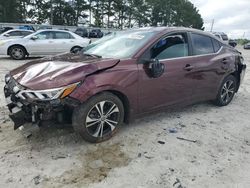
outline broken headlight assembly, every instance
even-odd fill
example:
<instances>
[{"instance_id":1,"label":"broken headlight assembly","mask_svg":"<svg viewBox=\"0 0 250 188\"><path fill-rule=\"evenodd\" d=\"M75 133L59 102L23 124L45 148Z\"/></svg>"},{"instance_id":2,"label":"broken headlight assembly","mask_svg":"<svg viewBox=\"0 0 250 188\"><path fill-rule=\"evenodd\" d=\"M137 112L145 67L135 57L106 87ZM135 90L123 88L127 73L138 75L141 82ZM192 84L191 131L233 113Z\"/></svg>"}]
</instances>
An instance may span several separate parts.
<instances>
[{"instance_id":1,"label":"broken headlight assembly","mask_svg":"<svg viewBox=\"0 0 250 188\"><path fill-rule=\"evenodd\" d=\"M42 90L29 90L29 89L17 91L17 96L24 100L30 99L35 100L42 100L42 101L58 99L62 99L66 97L72 93L80 83L81 82L77 82L77 83L72 84L64 87L52 89Z\"/></svg>"}]
</instances>

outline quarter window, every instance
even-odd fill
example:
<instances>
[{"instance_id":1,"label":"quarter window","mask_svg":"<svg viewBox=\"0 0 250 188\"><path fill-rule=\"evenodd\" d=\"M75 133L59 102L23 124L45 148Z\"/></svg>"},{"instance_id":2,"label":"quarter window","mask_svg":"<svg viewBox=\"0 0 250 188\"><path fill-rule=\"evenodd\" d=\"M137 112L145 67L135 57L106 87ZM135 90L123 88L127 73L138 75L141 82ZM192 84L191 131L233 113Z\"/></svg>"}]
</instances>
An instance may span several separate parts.
<instances>
[{"instance_id":1,"label":"quarter window","mask_svg":"<svg viewBox=\"0 0 250 188\"><path fill-rule=\"evenodd\" d=\"M151 53L151 58L160 59L158 60L164 59L175 58L188 56L188 48L187 39L185 34L175 34L166 37L157 42L157 44L152 48Z\"/></svg>"},{"instance_id":2,"label":"quarter window","mask_svg":"<svg viewBox=\"0 0 250 188\"><path fill-rule=\"evenodd\" d=\"M198 55L209 54L214 53L214 50L211 38L210 37L198 34L191 33L192 40L193 44L193 55Z\"/></svg>"},{"instance_id":3,"label":"quarter window","mask_svg":"<svg viewBox=\"0 0 250 188\"><path fill-rule=\"evenodd\" d=\"M214 46L214 51L215 53L218 52L221 47L221 46L220 42L212 38L213 48Z\"/></svg>"}]
</instances>

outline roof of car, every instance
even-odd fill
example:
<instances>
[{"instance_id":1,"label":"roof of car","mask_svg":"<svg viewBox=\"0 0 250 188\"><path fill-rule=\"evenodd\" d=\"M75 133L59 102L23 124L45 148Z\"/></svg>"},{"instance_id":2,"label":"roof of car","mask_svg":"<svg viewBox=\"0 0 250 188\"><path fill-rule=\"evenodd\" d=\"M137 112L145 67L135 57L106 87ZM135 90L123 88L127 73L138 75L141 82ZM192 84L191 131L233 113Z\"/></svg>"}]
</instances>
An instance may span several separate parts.
<instances>
[{"instance_id":1,"label":"roof of car","mask_svg":"<svg viewBox=\"0 0 250 188\"><path fill-rule=\"evenodd\" d=\"M197 29L184 27L141 27L143 28L129 29L125 31L153 31L161 33L167 33L173 31L177 31L190 32L194 32L200 34L207 35L211 37L215 38L213 34L212 33Z\"/></svg>"},{"instance_id":2,"label":"roof of car","mask_svg":"<svg viewBox=\"0 0 250 188\"><path fill-rule=\"evenodd\" d=\"M58 29L42 29L38 30L40 32L45 31L49 31L62 32L69 32L73 33L71 31Z\"/></svg>"},{"instance_id":3,"label":"roof of car","mask_svg":"<svg viewBox=\"0 0 250 188\"><path fill-rule=\"evenodd\" d=\"M18 31L24 31L31 32L31 33L35 31L23 29L12 29L5 32Z\"/></svg>"}]
</instances>

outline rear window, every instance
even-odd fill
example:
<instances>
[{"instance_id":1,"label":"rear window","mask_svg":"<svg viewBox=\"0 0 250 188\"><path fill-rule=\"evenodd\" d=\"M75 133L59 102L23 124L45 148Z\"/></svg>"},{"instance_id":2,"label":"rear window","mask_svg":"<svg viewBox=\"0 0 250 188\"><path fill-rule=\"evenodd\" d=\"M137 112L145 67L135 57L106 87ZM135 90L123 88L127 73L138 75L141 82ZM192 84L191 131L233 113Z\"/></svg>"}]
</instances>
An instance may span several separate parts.
<instances>
[{"instance_id":1,"label":"rear window","mask_svg":"<svg viewBox=\"0 0 250 188\"><path fill-rule=\"evenodd\" d=\"M229 40L228 39L228 36L226 35L221 35L222 39L225 41Z\"/></svg>"},{"instance_id":2,"label":"rear window","mask_svg":"<svg viewBox=\"0 0 250 188\"><path fill-rule=\"evenodd\" d=\"M214 53L214 49L211 38L210 37L199 34L191 33L192 40L193 44L193 55L198 55L209 54Z\"/></svg>"}]
</instances>

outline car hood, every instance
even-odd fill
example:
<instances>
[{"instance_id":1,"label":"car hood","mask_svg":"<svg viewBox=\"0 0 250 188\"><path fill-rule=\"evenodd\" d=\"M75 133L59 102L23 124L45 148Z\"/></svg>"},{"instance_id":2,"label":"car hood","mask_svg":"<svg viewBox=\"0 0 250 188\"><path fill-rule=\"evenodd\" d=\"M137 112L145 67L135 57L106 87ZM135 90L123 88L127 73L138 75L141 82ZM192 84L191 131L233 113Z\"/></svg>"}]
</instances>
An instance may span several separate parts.
<instances>
[{"instance_id":1,"label":"car hood","mask_svg":"<svg viewBox=\"0 0 250 188\"><path fill-rule=\"evenodd\" d=\"M56 88L62 87L71 84L84 80L87 75L92 74L98 71L107 69L112 67L119 63L120 59L100 58L94 57L81 54L72 54L68 53L52 57L40 59L38 60L32 61L11 71L10 74L19 84L30 89L36 90L40 90Z\"/></svg>"}]
</instances>

